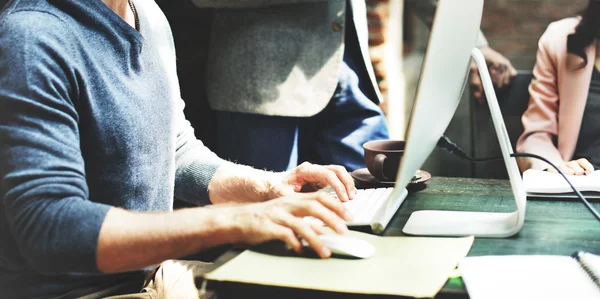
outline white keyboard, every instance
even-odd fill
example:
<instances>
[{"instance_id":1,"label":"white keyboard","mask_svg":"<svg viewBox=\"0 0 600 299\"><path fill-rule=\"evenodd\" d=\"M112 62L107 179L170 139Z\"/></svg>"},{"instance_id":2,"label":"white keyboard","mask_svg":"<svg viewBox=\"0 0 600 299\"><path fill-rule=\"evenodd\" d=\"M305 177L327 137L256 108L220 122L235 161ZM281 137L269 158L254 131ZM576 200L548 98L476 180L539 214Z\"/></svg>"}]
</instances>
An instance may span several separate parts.
<instances>
[{"instance_id":1,"label":"white keyboard","mask_svg":"<svg viewBox=\"0 0 600 299\"><path fill-rule=\"evenodd\" d=\"M353 215L353 220L346 225L350 226L371 226L374 232L378 233L382 231L400 206L407 194L406 188L398 197L394 198L390 197L394 188L391 187L387 188L365 189L358 190L357 196L353 199L344 203L347 208ZM320 220L310 217L305 217L305 220L321 224L323 224ZM337 198L334 192L331 195Z\"/></svg>"},{"instance_id":2,"label":"white keyboard","mask_svg":"<svg viewBox=\"0 0 600 299\"><path fill-rule=\"evenodd\" d=\"M344 204L348 210L352 213L353 219L349 225L354 224L362 224L369 225L372 223L373 219L385 200L389 198L389 196L393 190L393 188L388 188L364 189L358 190L357 196L352 200L345 202Z\"/></svg>"}]
</instances>

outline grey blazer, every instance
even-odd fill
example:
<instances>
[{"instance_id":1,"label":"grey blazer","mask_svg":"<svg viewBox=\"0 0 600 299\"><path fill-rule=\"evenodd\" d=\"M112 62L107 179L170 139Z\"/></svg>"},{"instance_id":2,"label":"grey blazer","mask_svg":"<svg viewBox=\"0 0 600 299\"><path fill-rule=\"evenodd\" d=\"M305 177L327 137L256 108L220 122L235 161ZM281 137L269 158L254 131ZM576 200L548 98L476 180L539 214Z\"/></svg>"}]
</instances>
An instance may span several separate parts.
<instances>
[{"instance_id":1,"label":"grey blazer","mask_svg":"<svg viewBox=\"0 0 600 299\"><path fill-rule=\"evenodd\" d=\"M215 8L207 68L207 96L211 107L216 110L277 116L306 117L317 114L327 105L337 86L344 52L344 28L347 9L345 0L191 0L196 6ZM368 33L365 0L349 0L362 59L358 64L359 73L367 74L369 82L362 85L367 96L377 104L381 98L368 52Z\"/></svg>"}]
</instances>

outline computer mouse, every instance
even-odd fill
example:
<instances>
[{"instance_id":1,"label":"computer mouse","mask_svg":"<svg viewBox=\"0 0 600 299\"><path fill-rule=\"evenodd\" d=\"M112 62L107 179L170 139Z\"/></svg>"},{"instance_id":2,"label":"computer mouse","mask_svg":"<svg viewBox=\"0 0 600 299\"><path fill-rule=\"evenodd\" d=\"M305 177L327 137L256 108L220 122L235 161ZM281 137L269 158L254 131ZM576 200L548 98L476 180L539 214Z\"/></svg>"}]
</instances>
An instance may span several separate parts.
<instances>
[{"instance_id":1,"label":"computer mouse","mask_svg":"<svg viewBox=\"0 0 600 299\"><path fill-rule=\"evenodd\" d=\"M367 241L354 237L350 236L329 234L325 234L319 236L319 237L326 247L329 248L334 255L339 255L348 257L361 258L368 258L374 255L376 251L375 247ZM308 242L302 240L303 246L308 247Z\"/></svg>"}]
</instances>

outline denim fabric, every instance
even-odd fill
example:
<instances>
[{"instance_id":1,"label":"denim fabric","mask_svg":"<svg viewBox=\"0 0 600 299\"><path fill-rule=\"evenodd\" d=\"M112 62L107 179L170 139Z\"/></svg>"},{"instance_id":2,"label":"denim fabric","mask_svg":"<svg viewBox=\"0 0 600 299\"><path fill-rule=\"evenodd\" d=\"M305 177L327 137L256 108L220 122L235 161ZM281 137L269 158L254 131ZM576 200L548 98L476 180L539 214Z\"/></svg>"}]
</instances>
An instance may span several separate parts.
<instances>
[{"instance_id":1,"label":"denim fabric","mask_svg":"<svg viewBox=\"0 0 600 299\"><path fill-rule=\"evenodd\" d=\"M349 65L350 59L346 56L343 63L339 81L336 91L326 108L315 116L304 118L281 117L218 111L218 143L217 152L220 157L259 168L275 171L288 170L305 161L321 164L335 164L344 166L349 171L364 167L362 144L370 140L389 138L386 122L381 109L372 101L366 97L360 89L357 75Z\"/></svg>"}]
</instances>

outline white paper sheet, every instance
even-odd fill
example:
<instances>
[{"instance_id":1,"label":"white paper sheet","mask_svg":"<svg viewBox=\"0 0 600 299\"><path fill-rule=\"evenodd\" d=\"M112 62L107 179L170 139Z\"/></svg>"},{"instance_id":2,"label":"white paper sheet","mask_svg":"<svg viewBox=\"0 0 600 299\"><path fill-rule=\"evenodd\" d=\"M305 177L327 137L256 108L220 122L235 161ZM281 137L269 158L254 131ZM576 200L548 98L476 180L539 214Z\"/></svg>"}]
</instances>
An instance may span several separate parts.
<instances>
[{"instance_id":1,"label":"white paper sheet","mask_svg":"<svg viewBox=\"0 0 600 299\"><path fill-rule=\"evenodd\" d=\"M600 290L580 266L576 260L568 256L546 256L540 255L524 256L496 256L468 257L459 263L459 268L468 292L471 299L508 299L561 298L596 299L600 298Z\"/></svg>"}]
</instances>

